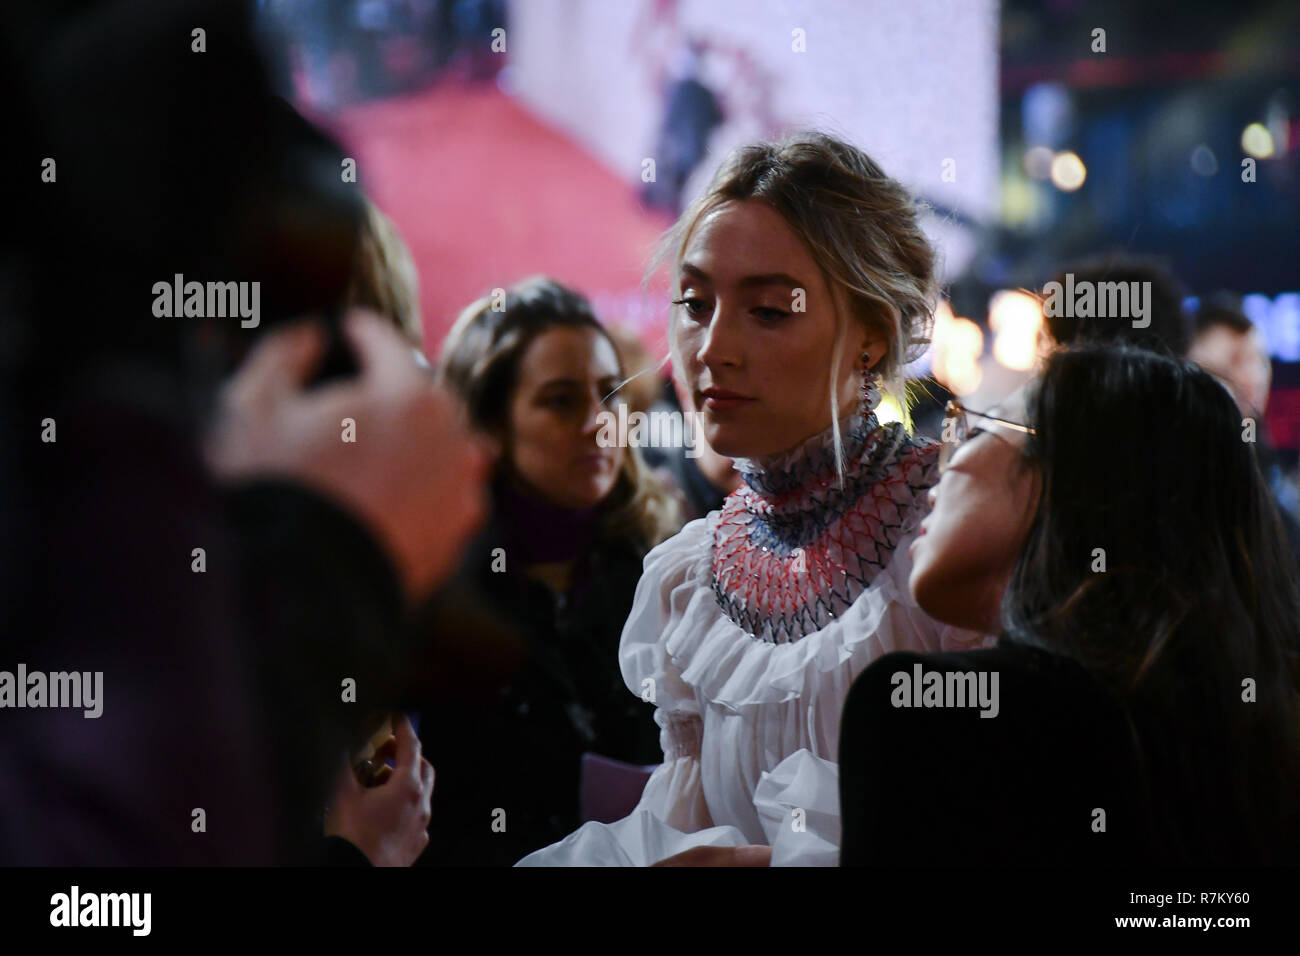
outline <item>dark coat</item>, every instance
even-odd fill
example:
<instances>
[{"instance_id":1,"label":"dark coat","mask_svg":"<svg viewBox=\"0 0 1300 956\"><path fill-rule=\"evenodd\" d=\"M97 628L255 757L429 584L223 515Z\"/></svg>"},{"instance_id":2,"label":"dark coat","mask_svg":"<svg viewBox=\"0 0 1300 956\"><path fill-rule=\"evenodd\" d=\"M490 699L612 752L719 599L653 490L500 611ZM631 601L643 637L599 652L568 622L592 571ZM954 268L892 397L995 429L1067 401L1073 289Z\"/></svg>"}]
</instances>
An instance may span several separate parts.
<instances>
[{"instance_id":1,"label":"dark coat","mask_svg":"<svg viewBox=\"0 0 1300 956\"><path fill-rule=\"evenodd\" d=\"M429 845L421 864L510 865L528 853L565 837L579 826L580 760L586 751L641 765L662 760L652 708L627 690L619 669L618 645L641 572L644 549L634 542L599 539L575 570L575 584L568 596L560 595L507 562L505 572L492 571L492 549L505 546L505 530L496 524L483 533L465 561L462 579L502 617L514 634L515 647L500 649L495 658L513 657L513 667L498 667L490 680L482 679L483 664L465 665L466 654L448 655L442 666L455 668L476 691L457 693L443 681L442 691L419 705L423 749L437 771ZM492 827L496 810L504 811L504 831Z\"/></svg>"},{"instance_id":2,"label":"dark coat","mask_svg":"<svg viewBox=\"0 0 1300 956\"><path fill-rule=\"evenodd\" d=\"M1042 651L1004 642L992 649L927 655L894 652L877 660L855 680L843 712L840 746L841 799L843 814L841 865L870 865L1109 864L1141 861L1148 857L1146 808L1125 716L1115 700L1077 663ZM894 707L894 673L913 674L917 662L928 672L998 672L998 716L981 718L979 709ZM1094 829L1097 809L1105 811L1105 832Z\"/></svg>"}]
</instances>

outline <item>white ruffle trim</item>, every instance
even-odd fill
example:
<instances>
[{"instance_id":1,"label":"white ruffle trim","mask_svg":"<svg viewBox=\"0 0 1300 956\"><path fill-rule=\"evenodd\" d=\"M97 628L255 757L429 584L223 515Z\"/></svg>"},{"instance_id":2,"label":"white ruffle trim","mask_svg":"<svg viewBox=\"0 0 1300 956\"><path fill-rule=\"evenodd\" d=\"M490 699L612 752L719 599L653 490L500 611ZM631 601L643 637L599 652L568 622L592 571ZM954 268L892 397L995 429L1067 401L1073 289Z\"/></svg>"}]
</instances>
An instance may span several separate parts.
<instances>
[{"instance_id":1,"label":"white ruffle trim","mask_svg":"<svg viewBox=\"0 0 1300 956\"><path fill-rule=\"evenodd\" d=\"M772 853L771 866L838 866L840 829L837 764L816 757L805 749L796 752L761 777L753 799ZM582 866L647 866L698 846L743 846L747 842L740 830L732 826L712 826L692 832L679 829L640 807L629 816L610 824L589 822L559 842L530 854L514 864L519 867Z\"/></svg>"},{"instance_id":2,"label":"white ruffle trim","mask_svg":"<svg viewBox=\"0 0 1300 956\"><path fill-rule=\"evenodd\" d=\"M647 810L636 810L629 816L610 824L588 822L561 841L527 855L516 863L516 867L585 866L647 866L699 846L743 846L746 841L739 830L731 826L719 826L686 834L670 826Z\"/></svg>"},{"instance_id":3,"label":"white ruffle trim","mask_svg":"<svg viewBox=\"0 0 1300 956\"><path fill-rule=\"evenodd\" d=\"M665 653L680 671L681 681L697 690L701 697L733 712L808 697L825 687L824 675L841 668L858 654L873 659L898 649L918 650L913 634L899 634L897 626L923 615L907 591L908 556L906 538L868 587L842 615L820 630L791 643L777 644L754 638L728 618L716 600L711 577L714 514L688 523L677 535L657 547L646 557L644 575L647 582L659 582L660 593L645 596L667 608L667 619L655 622L656 615L629 619L620 654L628 687L639 693L642 678L657 673L660 656ZM943 628L945 650L982 644L984 636L930 623L931 628ZM906 615L890 614L899 605L910 610Z\"/></svg>"}]
</instances>

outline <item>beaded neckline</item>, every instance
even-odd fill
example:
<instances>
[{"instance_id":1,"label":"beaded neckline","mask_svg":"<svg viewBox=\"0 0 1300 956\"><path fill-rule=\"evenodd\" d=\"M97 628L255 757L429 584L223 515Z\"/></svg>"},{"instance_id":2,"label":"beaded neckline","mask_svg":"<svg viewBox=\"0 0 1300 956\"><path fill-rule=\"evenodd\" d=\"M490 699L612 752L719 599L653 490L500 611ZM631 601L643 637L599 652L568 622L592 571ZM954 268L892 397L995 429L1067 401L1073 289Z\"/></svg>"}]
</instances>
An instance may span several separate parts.
<instances>
[{"instance_id":1,"label":"beaded neckline","mask_svg":"<svg viewBox=\"0 0 1300 956\"><path fill-rule=\"evenodd\" d=\"M804 441L791 450L773 456L733 459L736 469L751 489L760 494L777 495L804 487L815 480L820 482L829 478L838 481L835 459L834 428L828 429ZM866 415L856 413L846 417L840 422L841 446L846 463L859 457L880 426L873 411Z\"/></svg>"},{"instance_id":2,"label":"beaded neckline","mask_svg":"<svg viewBox=\"0 0 1300 956\"><path fill-rule=\"evenodd\" d=\"M937 479L934 443L910 438L899 423L880 425L874 414L853 413L841 423L844 470L842 485L836 466L833 428L825 431L774 457L735 460L744 483L726 499L715 526L712 569L713 589L722 611L751 637L776 643L788 643L821 629L849 608L890 560L900 539L911 532L924 514L924 494Z\"/></svg>"}]
</instances>

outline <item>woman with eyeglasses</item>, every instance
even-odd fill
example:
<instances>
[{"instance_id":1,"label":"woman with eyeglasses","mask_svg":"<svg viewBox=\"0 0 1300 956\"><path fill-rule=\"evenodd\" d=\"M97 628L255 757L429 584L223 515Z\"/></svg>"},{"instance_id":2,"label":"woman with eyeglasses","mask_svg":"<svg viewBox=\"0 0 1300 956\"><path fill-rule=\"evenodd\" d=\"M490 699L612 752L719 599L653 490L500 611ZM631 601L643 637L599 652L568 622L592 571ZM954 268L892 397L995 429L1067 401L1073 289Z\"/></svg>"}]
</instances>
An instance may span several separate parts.
<instances>
[{"instance_id":1,"label":"woman with eyeglasses","mask_svg":"<svg viewBox=\"0 0 1300 956\"><path fill-rule=\"evenodd\" d=\"M901 423L882 424L875 412L883 392L902 402L902 369L925 344L935 301L934 255L907 192L858 149L824 135L806 134L782 143L752 145L736 153L668 235L664 249L675 287L670 333L673 357L711 449L734 460L744 482L718 510L692 523L648 555L619 651L627 689L654 705L664 756L631 816L609 825L589 823L565 839L520 861L525 865L835 864L838 860L839 816L836 759L841 709L852 680L877 656L900 649L936 651L980 644L984 635L938 623L917 607L907 590L908 546L927 508L925 494L937 478L937 445L913 439Z\"/></svg>"},{"instance_id":2,"label":"woman with eyeglasses","mask_svg":"<svg viewBox=\"0 0 1300 956\"><path fill-rule=\"evenodd\" d=\"M879 658L856 682L846 703L840 749L844 864L1137 863L1218 865L1298 862L1300 853L1300 610L1295 567L1238 411L1224 388L1194 365L1129 347L1089 346L1052 355L1038 380L1017 399L978 415L952 404L945 426L944 471L912 552L911 590L922 607L946 623L1000 632L996 648L939 655L895 654ZM972 706L948 691L980 685L997 690L992 706ZM933 691L930 702L917 695L917 683Z\"/></svg>"}]
</instances>

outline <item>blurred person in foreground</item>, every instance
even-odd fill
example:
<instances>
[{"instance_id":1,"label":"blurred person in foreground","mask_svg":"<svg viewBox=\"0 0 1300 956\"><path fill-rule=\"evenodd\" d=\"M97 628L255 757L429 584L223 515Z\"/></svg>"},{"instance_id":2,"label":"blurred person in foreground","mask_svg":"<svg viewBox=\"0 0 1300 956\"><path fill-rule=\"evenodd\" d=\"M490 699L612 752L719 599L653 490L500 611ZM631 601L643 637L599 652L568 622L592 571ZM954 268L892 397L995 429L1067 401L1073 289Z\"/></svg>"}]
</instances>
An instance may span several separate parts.
<instances>
[{"instance_id":1,"label":"blurred person in foreground","mask_svg":"<svg viewBox=\"0 0 1300 956\"><path fill-rule=\"evenodd\" d=\"M23 148L6 182L24 184L0 242L1 440L10 451L0 465L0 582L8 656L34 670L103 673L103 709L96 720L65 708L0 709L0 861L9 864L114 865L311 863L322 859L322 809L329 800L343 755L365 740L361 711L385 711L399 695L406 609L448 576L481 511L482 454L457 424L453 406L412 363L409 347L377 318L358 312L327 326L298 318L342 313L358 220L357 196L337 183L341 151L269 94L244 4L151 0L130 4L57 1L4 9L0 61ZM202 282L259 283L260 307L248 316L150 314L156 283L177 277ZM371 800L342 829L375 862L410 862L424 824L419 813L398 820ZM432 782L420 756L407 747L403 774L376 790L418 806ZM344 417L357 423L358 442L339 440ZM195 23L204 24L207 52L193 51ZM356 704L341 691L355 681Z\"/></svg>"},{"instance_id":2,"label":"blurred person in foreground","mask_svg":"<svg viewBox=\"0 0 1300 956\"><path fill-rule=\"evenodd\" d=\"M637 448L600 444L601 412L616 412L625 373L613 341L582 296L550 279L534 278L508 288L500 310L486 297L463 309L443 344L438 375L464 405L469 422L497 448L491 491L493 518L464 561L468 581L514 621L523 646L519 668L503 680L495 700L471 705L446 693L420 710L430 727L473 726L473 733L446 733L428 739L438 775L429 863L508 865L527 852L563 836L579 824L580 759L587 751L636 765L658 762L658 729L640 701L627 694L618 667L617 647L647 551L678 528L671 499L647 476Z\"/></svg>"},{"instance_id":3,"label":"blurred person in foreground","mask_svg":"<svg viewBox=\"0 0 1300 956\"><path fill-rule=\"evenodd\" d=\"M845 865L987 865L990 861L1038 865L1244 865L1300 862L1300 607L1295 568L1251 445L1241 441L1238 409L1221 385L1193 364L1129 346L1092 344L1055 352L1037 380L998 407L971 412L954 404L934 506L914 544L910 587L920 605L949 624L1001 632L996 648L962 653L882 656L856 681L845 705L840 753Z\"/></svg>"}]
</instances>

